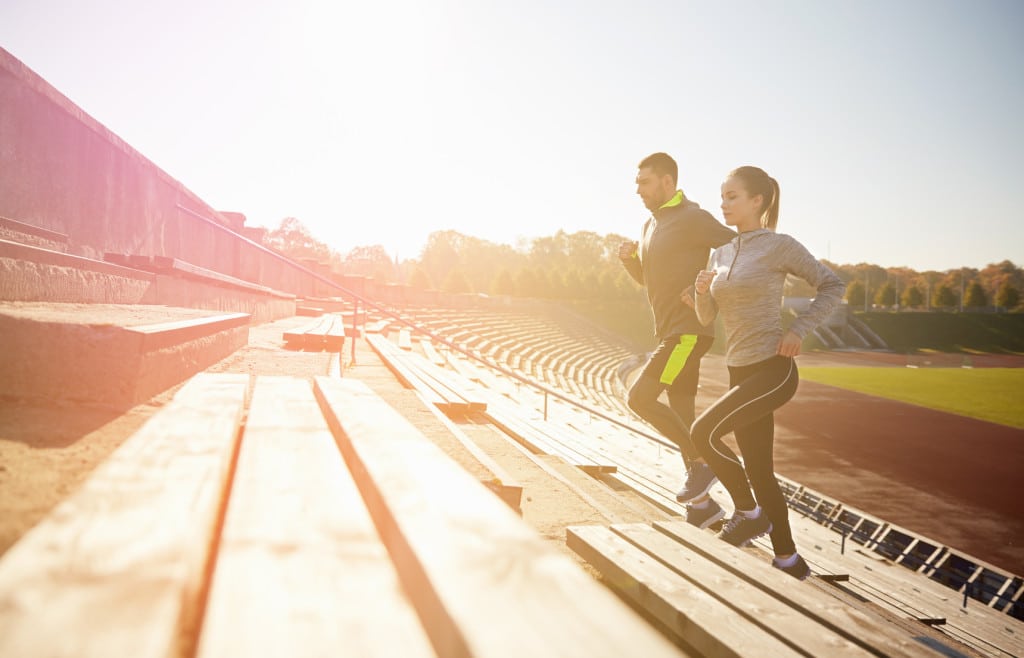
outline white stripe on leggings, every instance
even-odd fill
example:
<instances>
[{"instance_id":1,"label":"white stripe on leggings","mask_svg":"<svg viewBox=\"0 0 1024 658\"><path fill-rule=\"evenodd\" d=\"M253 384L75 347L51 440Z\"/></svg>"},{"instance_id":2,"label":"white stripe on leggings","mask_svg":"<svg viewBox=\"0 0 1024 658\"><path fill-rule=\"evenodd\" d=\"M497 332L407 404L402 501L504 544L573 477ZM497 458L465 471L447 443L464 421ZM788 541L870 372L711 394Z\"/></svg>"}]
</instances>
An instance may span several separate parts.
<instances>
[{"instance_id":1,"label":"white stripe on leggings","mask_svg":"<svg viewBox=\"0 0 1024 658\"><path fill-rule=\"evenodd\" d=\"M720 426L727 421L730 417L751 404L772 394L784 386L792 375L795 363L791 358L790 365L790 370L779 385L770 391L745 403L728 414L715 426L709 436L709 445L717 454L728 461L732 461L742 468L742 464L737 460L733 459L719 451L715 446L713 442L715 434Z\"/></svg>"}]
</instances>

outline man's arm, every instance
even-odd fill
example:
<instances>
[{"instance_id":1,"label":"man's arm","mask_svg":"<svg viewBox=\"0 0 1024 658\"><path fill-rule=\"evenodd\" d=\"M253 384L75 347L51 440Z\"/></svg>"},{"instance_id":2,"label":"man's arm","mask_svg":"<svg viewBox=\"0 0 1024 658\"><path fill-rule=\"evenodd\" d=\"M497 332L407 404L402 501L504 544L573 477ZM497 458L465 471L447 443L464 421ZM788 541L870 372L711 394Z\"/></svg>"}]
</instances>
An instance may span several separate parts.
<instances>
[{"instance_id":1,"label":"man's arm","mask_svg":"<svg viewBox=\"0 0 1024 658\"><path fill-rule=\"evenodd\" d=\"M639 243L635 241L628 241L620 244L618 256L623 266L633 279L641 285L645 285L642 268L640 262L638 253L639 247Z\"/></svg>"}]
</instances>

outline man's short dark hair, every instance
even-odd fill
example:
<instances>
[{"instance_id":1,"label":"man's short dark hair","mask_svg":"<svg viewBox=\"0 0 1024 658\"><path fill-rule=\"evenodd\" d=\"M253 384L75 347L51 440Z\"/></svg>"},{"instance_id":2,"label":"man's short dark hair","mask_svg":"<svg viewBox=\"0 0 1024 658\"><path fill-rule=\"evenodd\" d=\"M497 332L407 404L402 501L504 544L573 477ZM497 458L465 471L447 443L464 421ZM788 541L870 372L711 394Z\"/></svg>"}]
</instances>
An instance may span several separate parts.
<instances>
[{"instance_id":1,"label":"man's short dark hair","mask_svg":"<svg viewBox=\"0 0 1024 658\"><path fill-rule=\"evenodd\" d=\"M638 165L638 169L649 168L658 176L670 175L674 186L678 181L678 167L676 161L666 153L658 152L645 157Z\"/></svg>"}]
</instances>

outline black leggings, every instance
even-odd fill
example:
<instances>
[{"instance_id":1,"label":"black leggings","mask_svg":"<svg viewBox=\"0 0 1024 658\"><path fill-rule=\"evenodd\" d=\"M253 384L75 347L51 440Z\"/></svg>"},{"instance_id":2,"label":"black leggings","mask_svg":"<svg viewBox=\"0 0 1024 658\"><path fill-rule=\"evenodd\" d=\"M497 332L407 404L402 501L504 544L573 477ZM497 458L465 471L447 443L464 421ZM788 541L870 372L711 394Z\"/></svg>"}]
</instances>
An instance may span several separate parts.
<instances>
[{"instance_id":1,"label":"black leggings","mask_svg":"<svg viewBox=\"0 0 1024 658\"><path fill-rule=\"evenodd\" d=\"M758 363L740 367L729 367L731 389L725 395L704 411L691 427L691 439L730 494L737 510L751 510L759 503L774 527L770 536L776 555L784 555L796 552L788 519L788 508L774 474L773 456L774 424L773 412L792 398L796 391L799 378L795 362L789 357L776 356ZM743 465L721 438L733 432L743 459Z\"/></svg>"},{"instance_id":2,"label":"black leggings","mask_svg":"<svg viewBox=\"0 0 1024 658\"><path fill-rule=\"evenodd\" d=\"M711 336L683 335L677 334L662 340L629 391L627 403L631 410L680 447L684 462L689 463L701 457L690 441L689 428L695 417L695 397L697 392L701 359L714 341ZM658 401L662 391L667 391L669 406Z\"/></svg>"}]
</instances>

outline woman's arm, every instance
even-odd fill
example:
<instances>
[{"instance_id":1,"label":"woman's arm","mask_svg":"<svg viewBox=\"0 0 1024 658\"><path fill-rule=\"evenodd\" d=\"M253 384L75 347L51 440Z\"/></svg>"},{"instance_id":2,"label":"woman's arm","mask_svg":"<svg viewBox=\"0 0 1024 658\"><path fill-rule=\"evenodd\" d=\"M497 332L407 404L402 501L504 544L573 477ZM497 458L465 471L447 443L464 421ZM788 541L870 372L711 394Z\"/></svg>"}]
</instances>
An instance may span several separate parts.
<instances>
[{"instance_id":1,"label":"woman's arm","mask_svg":"<svg viewBox=\"0 0 1024 658\"><path fill-rule=\"evenodd\" d=\"M706 269L698 273L693 286L684 291L684 301L693 306L698 319L704 327L712 323L718 312L718 306L710 292L710 286L715 274L715 266L717 259L718 249L711 255ZM688 293L692 290L694 297L693 301L689 300Z\"/></svg>"},{"instance_id":2,"label":"woman's arm","mask_svg":"<svg viewBox=\"0 0 1024 658\"><path fill-rule=\"evenodd\" d=\"M825 321L840 303L845 290L845 285L834 272L810 254L806 248L793 238L786 236L788 240L780 247L780 254L783 258L783 269L803 279L817 290L815 297L807 310L796 318L790 327L790 331L802 340L815 327Z\"/></svg>"}]
</instances>

